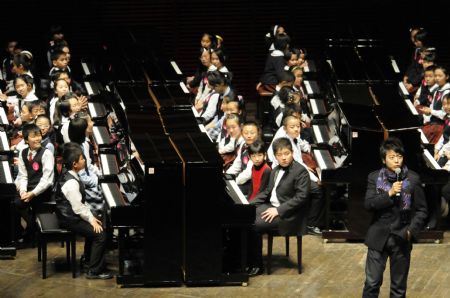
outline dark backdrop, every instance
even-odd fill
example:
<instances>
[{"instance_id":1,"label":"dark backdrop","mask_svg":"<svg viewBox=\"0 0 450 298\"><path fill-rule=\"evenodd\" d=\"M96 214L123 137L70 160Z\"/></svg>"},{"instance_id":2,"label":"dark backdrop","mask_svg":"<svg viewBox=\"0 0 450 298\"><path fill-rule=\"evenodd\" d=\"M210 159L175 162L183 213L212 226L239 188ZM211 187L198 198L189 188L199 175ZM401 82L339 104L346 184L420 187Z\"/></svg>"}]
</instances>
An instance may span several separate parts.
<instances>
[{"instance_id":1,"label":"dark backdrop","mask_svg":"<svg viewBox=\"0 0 450 298\"><path fill-rule=\"evenodd\" d=\"M305 47L312 53L320 54L326 37L367 37L382 38L402 67L409 62L412 50L409 40L408 28L413 25L423 26L433 33L434 43L438 48L441 62L448 65L450 42L442 14L437 18L432 7L419 8L410 1L284 1L202 0L184 1L180 0L152 1L135 0L97 1L84 2L67 0L65 1L2 1L2 26L0 37L2 44L8 35L16 36L23 44L25 48L29 49L41 60L47 43L49 25L57 23L62 24L73 54L78 57L92 53L105 41L114 39L122 43L119 32L130 28L139 32L139 35L149 35L154 45L161 48L167 56L176 60L185 74L189 75L193 73L197 64L197 54L202 33L207 31L219 34L223 37L229 58L228 68L234 73L234 82L239 92L247 98L254 98L256 94L254 87L264 66L267 48L263 38L272 24L282 24L292 38L294 46ZM151 33L150 27L156 29L160 34Z\"/></svg>"}]
</instances>

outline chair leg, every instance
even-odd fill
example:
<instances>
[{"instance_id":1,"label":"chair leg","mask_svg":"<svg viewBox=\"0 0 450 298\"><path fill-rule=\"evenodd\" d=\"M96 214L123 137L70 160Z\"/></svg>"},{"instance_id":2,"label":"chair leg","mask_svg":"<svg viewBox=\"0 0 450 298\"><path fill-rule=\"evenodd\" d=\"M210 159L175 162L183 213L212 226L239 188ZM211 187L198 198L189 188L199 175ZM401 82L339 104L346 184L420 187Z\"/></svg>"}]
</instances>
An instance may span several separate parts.
<instances>
[{"instance_id":1,"label":"chair leg","mask_svg":"<svg viewBox=\"0 0 450 298\"><path fill-rule=\"evenodd\" d=\"M38 254L38 262L41 262L42 258L42 243L40 233L38 233L38 240L37 244L38 248L37 252Z\"/></svg>"},{"instance_id":2,"label":"chair leg","mask_svg":"<svg viewBox=\"0 0 450 298\"><path fill-rule=\"evenodd\" d=\"M47 241L44 239L42 239L42 274L42 278L45 279L46 279L47 276L46 275L47 257Z\"/></svg>"},{"instance_id":3,"label":"chair leg","mask_svg":"<svg viewBox=\"0 0 450 298\"><path fill-rule=\"evenodd\" d=\"M297 236L297 249L298 267L298 273L301 274L302 272L302 236Z\"/></svg>"},{"instance_id":4,"label":"chair leg","mask_svg":"<svg viewBox=\"0 0 450 298\"><path fill-rule=\"evenodd\" d=\"M289 251L290 253L289 248L289 236L285 236L285 242L286 252L286 256L289 257Z\"/></svg>"},{"instance_id":5,"label":"chair leg","mask_svg":"<svg viewBox=\"0 0 450 298\"><path fill-rule=\"evenodd\" d=\"M70 255L70 240L66 240L66 261L69 266L70 264L70 260L71 262ZM60 243L64 243L63 241Z\"/></svg>"},{"instance_id":6,"label":"chair leg","mask_svg":"<svg viewBox=\"0 0 450 298\"><path fill-rule=\"evenodd\" d=\"M76 278L76 236L74 235L71 241L71 254L72 262L71 266L72 268L72 277L75 278Z\"/></svg>"},{"instance_id":7,"label":"chair leg","mask_svg":"<svg viewBox=\"0 0 450 298\"><path fill-rule=\"evenodd\" d=\"M273 240L273 236L270 232L268 235L268 247L267 264L267 274L270 275L271 273L271 268L272 254Z\"/></svg>"}]
</instances>

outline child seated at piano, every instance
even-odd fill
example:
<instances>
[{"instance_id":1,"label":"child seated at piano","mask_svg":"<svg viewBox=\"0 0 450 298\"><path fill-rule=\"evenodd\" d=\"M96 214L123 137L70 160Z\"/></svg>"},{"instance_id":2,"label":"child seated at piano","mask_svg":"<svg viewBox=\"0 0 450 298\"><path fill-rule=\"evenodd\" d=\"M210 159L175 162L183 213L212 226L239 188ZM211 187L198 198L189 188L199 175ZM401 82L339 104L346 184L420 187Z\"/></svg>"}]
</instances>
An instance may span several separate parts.
<instances>
[{"instance_id":1,"label":"child seated at piano","mask_svg":"<svg viewBox=\"0 0 450 298\"><path fill-rule=\"evenodd\" d=\"M308 171L311 182L311 210L308 217L308 233L316 235L320 235L321 231L319 227L323 225L325 206L323 191L321 187L321 183L318 177L317 171L317 167L311 155L311 145L300 137L301 123L299 118L292 116L288 116L283 119L283 124L284 134L281 133L274 138L268 150L268 158L272 163L272 168L275 168L279 164L275 156L272 148L275 141L280 138L287 138L291 141L293 150L293 159L304 166Z\"/></svg>"},{"instance_id":2,"label":"child seated at piano","mask_svg":"<svg viewBox=\"0 0 450 298\"><path fill-rule=\"evenodd\" d=\"M217 69L211 62L211 51L204 48L201 48L200 61L204 69L199 75L200 81L198 87L196 96L194 102L194 106L196 110L200 113L203 109L203 102L207 97L212 95L213 90L208 83L208 72L213 71Z\"/></svg>"},{"instance_id":3,"label":"child seated at piano","mask_svg":"<svg viewBox=\"0 0 450 298\"><path fill-rule=\"evenodd\" d=\"M293 89L300 92L301 98L307 98L307 96L304 90L302 85L303 81L303 68L297 65L290 67L289 71L293 73L295 78L294 84L293 85Z\"/></svg>"},{"instance_id":4,"label":"child seated at piano","mask_svg":"<svg viewBox=\"0 0 450 298\"><path fill-rule=\"evenodd\" d=\"M11 150L15 151L16 150L20 151L22 149L27 146L26 139L23 138L23 128L28 124L33 122L34 118L31 112L32 108L32 102L25 102L22 106L20 112L20 117L14 121L14 126L10 133L10 140Z\"/></svg>"},{"instance_id":5,"label":"child seated at piano","mask_svg":"<svg viewBox=\"0 0 450 298\"><path fill-rule=\"evenodd\" d=\"M417 91L414 100L414 104L418 112L422 114L422 107L429 107L432 101L433 93L437 90L438 86L435 81L434 74L435 67L436 66L432 65L425 68L424 73L424 78L421 85Z\"/></svg>"},{"instance_id":6,"label":"child seated at piano","mask_svg":"<svg viewBox=\"0 0 450 298\"><path fill-rule=\"evenodd\" d=\"M242 96L238 95L231 91L228 95L224 96L221 104L220 109L224 115L216 120L215 120L206 127L207 132L212 141L215 142L220 143L221 140L226 137L227 133L226 126L224 122L227 114L238 114L242 118L244 103Z\"/></svg>"},{"instance_id":7,"label":"child seated at piano","mask_svg":"<svg viewBox=\"0 0 450 298\"><path fill-rule=\"evenodd\" d=\"M297 49L291 48L293 49L289 49L284 53L284 57L286 64L286 65L284 69L285 71L289 71L290 67L296 66L298 63L298 51L295 50Z\"/></svg>"},{"instance_id":8,"label":"child seated at piano","mask_svg":"<svg viewBox=\"0 0 450 298\"><path fill-rule=\"evenodd\" d=\"M187 77L186 80L186 84L189 89L193 89L198 87L201 81L202 76L202 72L203 73L208 70L208 68L201 60L201 63L198 68L194 76ZM202 59L202 55L206 49L210 54L210 50L211 48L215 48L217 47L216 38L214 35L207 33L202 34L201 42L200 55L200 59Z\"/></svg>"},{"instance_id":9,"label":"child seated at piano","mask_svg":"<svg viewBox=\"0 0 450 298\"><path fill-rule=\"evenodd\" d=\"M222 117L223 113L220 109L222 102L224 97L235 93L231 88L231 73L223 73L219 71L213 71L208 73L208 83L214 91L207 99L203 101L202 111L199 116L204 119L203 121L205 125L210 124L209 127L214 126L214 122L211 121L216 121Z\"/></svg>"},{"instance_id":10,"label":"child seated at piano","mask_svg":"<svg viewBox=\"0 0 450 298\"><path fill-rule=\"evenodd\" d=\"M211 63L215 66L217 71L224 73L228 73L230 72L226 66L225 65L227 58L223 49L221 48L214 48L212 49L211 50Z\"/></svg>"},{"instance_id":11,"label":"child seated at piano","mask_svg":"<svg viewBox=\"0 0 450 298\"><path fill-rule=\"evenodd\" d=\"M65 143L68 139L68 127L70 120L74 115L80 111L80 106L78 100L73 93L68 93L57 101L55 107L54 123L53 124L56 130L56 139L57 143L61 144Z\"/></svg>"},{"instance_id":12,"label":"child seated at piano","mask_svg":"<svg viewBox=\"0 0 450 298\"><path fill-rule=\"evenodd\" d=\"M63 151L64 170L57 182L57 189L55 197L56 202L58 219L61 226L86 238L85 243L84 256L88 266L88 270L86 274L86 278L91 279L108 279L113 278L111 274L105 272L105 261L106 235L104 231L102 221L96 218L89 208L85 201L86 197L85 189L82 183L80 183L80 171L84 170L86 166L83 152L78 144L70 143L65 143Z\"/></svg>"},{"instance_id":13,"label":"child seated at piano","mask_svg":"<svg viewBox=\"0 0 450 298\"><path fill-rule=\"evenodd\" d=\"M434 93L429 107L422 107L421 111L427 116L430 116L428 121L425 116L424 118L427 122L422 129L429 142L432 144L436 144L439 140L442 134L444 126L444 120L446 113L442 107L442 100L444 96L450 92L450 84L448 83L449 75L448 71L445 67L441 66L436 66L434 73L435 80L438 87Z\"/></svg>"},{"instance_id":14,"label":"child seated at piano","mask_svg":"<svg viewBox=\"0 0 450 298\"><path fill-rule=\"evenodd\" d=\"M58 47L53 50L51 54L51 58L53 67L50 69L49 74L50 79L56 71L66 71L70 73L70 68L68 65L68 61L67 54L60 48L62 47Z\"/></svg>"},{"instance_id":15,"label":"child seated at piano","mask_svg":"<svg viewBox=\"0 0 450 298\"><path fill-rule=\"evenodd\" d=\"M59 79L63 79L68 83L69 87L69 92L75 93L78 96L83 96L88 94L83 86L83 85L76 81L72 78L72 74L67 71L59 70L54 72L51 78L53 83ZM79 100L81 99L80 97Z\"/></svg>"},{"instance_id":16,"label":"child seated at piano","mask_svg":"<svg viewBox=\"0 0 450 298\"><path fill-rule=\"evenodd\" d=\"M444 95L442 101L442 106L445 113L444 122L444 127L442 135L439 140L434 147L434 156L436 161L438 161L439 165L442 167L447 164L448 161L447 157L447 153L450 152L450 92L449 94Z\"/></svg>"},{"instance_id":17,"label":"child seated at piano","mask_svg":"<svg viewBox=\"0 0 450 298\"><path fill-rule=\"evenodd\" d=\"M276 85L273 97L272 97L270 102L271 106L273 109L273 111L275 111L279 108L282 103L280 99L278 94L282 87L292 87L295 81L295 77L294 76L291 72L287 71L282 71L278 77L279 81L280 82Z\"/></svg>"},{"instance_id":18,"label":"child seated at piano","mask_svg":"<svg viewBox=\"0 0 450 298\"><path fill-rule=\"evenodd\" d=\"M30 215L30 206L35 213L40 204L50 198L51 188L54 181L54 157L52 153L41 145L42 138L40 129L34 123L23 126L23 136L28 146L19 153L18 164L18 173L15 182L18 192L18 196L14 202L16 208L21 216L27 224L26 233L30 233L34 232L32 228L34 224Z\"/></svg>"},{"instance_id":19,"label":"child seated at piano","mask_svg":"<svg viewBox=\"0 0 450 298\"><path fill-rule=\"evenodd\" d=\"M221 138L218 144L218 150L224 162L223 166L223 170L226 171L232 164L237 155L237 150L244 141L244 140L241 134L240 119L240 115L231 113L232 114L226 114L224 123L226 127L227 133L225 137ZM229 103L235 103L234 101Z\"/></svg>"},{"instance_id":20,"label":"child seated at piano","mask_svg":"<svg viewBox=\"0 0 450 298\"><path fill-rule=\"evenodd\" d=\"M53 130L50 123L50 120L46 114L41 114L41 115L36 116L35 123L39 128L41 132L42 139L41 143L42 147L43 147L49 150L54 156L55 154L55 137L53 133Z\"/></svg>"},{"instance_id":21,"label":"child seated at piano","mask_svg":"<svg viewBox=\"0 0 450 298\"><path fill-rule=\"evenodd\" d=\"M266 163L266 147L263 141L257 140L252 144L248 148L250 158L253 163L251 181L249 192L247 199L250 203L254 199L256 195L265 190L268 185L271 170L270 166Z\"/></svg>"},{"instance_id":22,"label":"child seated at piano","mask_svg":"<svg viewBox=\"0 0 450 298\"><path fill-rule=\"evenodd\" d=\"M249 156L248 147L260 138L260 128L258 124L254 121L246 121L242 126L242 135L245 141L238 147L237 155L230 168L225 173L230 174L236 176L236 183L238 184L244 195L247 195L248 193L251 181L251 171L253 166L253 162L251 161Z\"/></svg>"},{"instance_id":23,"label":"child seated at piano","mask_svg":"<svg viewBox=\"0 0 450 298\"><path fill-rule=\"evenodd\" d=\"M250 254L249 264L256 270L252 270L251 274L258 274L258 270L262 271L262 234L275 229L283 236L300 236L305 234L306 230L306 223L310 198L309 192L310 188L310 180L308 176L308 171L294 159L292 142L286 138L281 138L274 141L272 154L276 157L278 166L273 169L270 174L268 186L249 203L256 206L256 216L254 230L251 234L255 239L251 241L249 246Z\"/></svg>"},{"instance_id":24,"label":"child seated at piano","mask_svg":"<svg viewBox=\"0 0 450 298\"><path fill-rule=\"evenodd\" d=\"M79 145L83 152L86 163L86 167L78 172L80 179L84 186L86 191L86 202L90 208L92 213L98 218L104 218L104 199L98 181L98 177L101 173L98 167L94 163L94 151L88 139L89 132L92 132L93 122L87 119L88 114L84 112L80 112L69 122L68 131L69 142L71 142Z\"/></svg>"},{"instance_id":25,"label":"child seated at piano","mask_svg":"<svg viewBox=\"0 0 450 298\"><path fill-rule=\"evenodd\" d=\"M56 101L57 102L64 96L69 93L69 85L66 80L62 79L57 79L53 82L54 86L54 93L49 103L49 116L53 124L54 121Z\"/></svg>"}]
</instances>

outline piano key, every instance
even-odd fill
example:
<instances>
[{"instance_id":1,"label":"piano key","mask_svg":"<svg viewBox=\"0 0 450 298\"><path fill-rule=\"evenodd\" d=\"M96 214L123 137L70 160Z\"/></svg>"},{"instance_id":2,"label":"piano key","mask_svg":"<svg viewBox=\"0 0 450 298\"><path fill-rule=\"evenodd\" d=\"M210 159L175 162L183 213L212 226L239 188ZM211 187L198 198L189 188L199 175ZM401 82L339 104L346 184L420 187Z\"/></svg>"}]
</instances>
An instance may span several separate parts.
<instances>
[{"instance_id":1,"label":"piano key","mask_svg":"<svg viewBox=\"0 0 450 298\"><path fill-rule=\"evenodd\" d=\"M0 163L1 167L0 173L1 175L0 182L2 183L6 183L10 184L13 183L10 167L8 161L3 161Z\"/></svg>"},{"instance_id":2,"label":"piano key","mask_svg":"<svg viewBox=\"0 0 450 298\"><path fill-rule=\"evenodd\" d=\"M400 91L401 90L403 95L405 96L409 96L409 93L403 83L404 82L399 82Z\"/></svg>"},{"instance_id":3,"label":"piano key","mask_svg":"<svg viewBox=\"0 0 450 298\"><path fill-rule=\"evenodd\" d=\"M305 80L304 83L306 89L308 94L310 95L313 94L313 88L312 90L310 82Z\"/></svg>"},{"instance_id":4,"label":"piano key","mask_svg":"<svg viewBox=\"0 0 450 298\"><path fill-rule=\"evenodd\" d=\"M438 169L442 169L441 167L433 157L428 150L424 149L423 151L423 155L425 159L430 166L431 167L436 170Z\"/></svg>"},{"instance_id":5,"label":"piano key","mask_svg":"<svg viewBox=\"0 0 450 298\"><path fill-rule=\"evenodd\" d=\"M185 82L180 82L180 85L182 89L185 94L189 94L189 90L188 89L184 83Z\"/></svg>"},{"instance_id":6,"label":"piano key","mask_svg":"<svg viewBox=\"0 0 450 298\"><path fill-rule=\"evenodd\" d=\"M4 109L0 106L0 124L7 125L8 123L7 117Z\"/></svg>"},{"instance_id":7,"label":"piano key","mask_svg":"<svg viewBox=\"0 0 450 298\"><path fill-rule=\"evenodd\" d=\"M97 112L96 114L95 108L93 103L89 102L88 105L89 112L92 118L96 118L97 116Z\"/></svg>"},{"instance_id":8,"label":"piano key","mask_svg":"<svg viewBox=\"0 0 450 298\"><path fill-rule=\"evenodd\" d=\"M0 151L10 151L10 148L6 132L0 131Z\"/></svg>"},{"instance_id":9,"label":"piano key","mask_svg":"<svg viewBox=\"0 0 450 298\"><path fill-rule=\"evenodd\" d=\"M317 150L313 150L315 159L318 163L319 167L321 170L328 169L335 169L335 165L331 156L331 155L328 150L322 149L315 149Z\"/></svg>"},{"instance_id":10,"label":"piano key","mask_svg":"<svg viewBox=\"0 0 450 298\"><path fill-rule=\"evenodd\" d=\"M106 201L109 207L109 208L116 207L117 207L117 203L112 193L110 186L111 183L101 183L101 187Z\"/></svg>"},{"instance_id":11,"label":"piano key","mask_svg":"<svg viewBox=\"0 0 450 298\"><path fill-rule=\"evenodd\" d=\"M421 142L424 144L428 144L429 142L427 138L423 132L422 129L418 128L417 130L418 130L420 134Z\"/></svg>"},{"instance_id":12,"label":"piano key","mask_svg":"<svg viewBox=\"0 0 450 298\"><path fill-rule=\"evenodd\" d=\"M409 109L413 115L418 115L418 113L416 109L412 103L409 99L405 99L405 101Z\"/></svg>"},{"instance_id":13,"label":"piano key","mask_svg":"<svg viewBox=\"0 0 450 298\"><path fill-rule=\"evenodd\" d=\"M323 136L321 134L320 129L318 125L312 125L313 130L315 138L316 138L317 143L323 143L324 141Z\"/></svg>"},{"instance_id":14,"label":"piano key","mask_svg":"<svg viewBox=\"0 0 450 298\"><path fill-rule=\"evenodd\" d=\"M239 204L248 205L249 203L248 201L238 186L235 180L229 180L225 179L226 185L226 189L229 194L234 201Z\"/></svg>"},{"instance_id":15,"label":"piano key","mask_svg":"<svg viewBox=\"0 0 450 298\"><path fill-rule=\"evenodd\" d=\"M197 110L196 110L194 106L191 107L193 113L196 118L200 117L200 115Z\"/></svg>"},{"instance_id":16,"label":"piano key","mask_svg":"<svg viewBox=\"0 0 450 298\"><path fill-rule=\"evenodd\" d=\"M396 73L400 73L400 71L396 62L394 59L391 59L392 66L394 70Z\"/></svg>"},{"instance_id":17,"label":"piano key","mask_svg":"<svg viewBox=\"0 0 450 298\"><path fill-rule=\"evenodd\" d=\"M85 72L83 73L87 76L91 74L91 72L89 70L88 66L85 62L81 62L83 71Z\"/></svg>"},{"instance_id":18,"label":"piano key","mask_svg":"<svg viewBox=\"0 0 450 298\"><path fill-rule=\"evenodd\" d=\"M119 171L117 163L116 156L113 154L99 154L102 171L104 175L117 175Z\"/></svg>"},{"instance_id":19,"label":"piano key","mask_svg":"<svg viewBox=\"0 0 450 298\"><path fill-rule=\"evenodd\" d=\"M97 145L101 145L110 144L110 140L109 133L106 127L104 126L95 126L94 125L93 130L94 139Z\"/></svg>"},{"instance_id":20,"label":"piano key","mask_svg":"<svg viewBox=\"0 0 450 298\"><path fill-rule=\"evenodd\" d=\"M88 95L94 95L94 92L90 83L91 82L84 82L86 89L88 93Z\"/></svg>"},{"instance_id":21,"label":"piano key","mask_svg":"<svg viewBox=\"0 0 450 298\"><path fill-rule=\"evenodd\" d=\"M183 74L175 61L170 61L171 64L173 68L178 75L182 75Z\"/></svg>"},{"instance_id":22,"label":"piano key","mask_svg":"<svg viewBox=\"0 0 450 298\"><path fill-rule=\"evenodd\" d=\"M319 111L316 100L314 99L310 99L311 109L312 109L312 113L316 115L319 114Z\"/></svg>"}]
</instances>

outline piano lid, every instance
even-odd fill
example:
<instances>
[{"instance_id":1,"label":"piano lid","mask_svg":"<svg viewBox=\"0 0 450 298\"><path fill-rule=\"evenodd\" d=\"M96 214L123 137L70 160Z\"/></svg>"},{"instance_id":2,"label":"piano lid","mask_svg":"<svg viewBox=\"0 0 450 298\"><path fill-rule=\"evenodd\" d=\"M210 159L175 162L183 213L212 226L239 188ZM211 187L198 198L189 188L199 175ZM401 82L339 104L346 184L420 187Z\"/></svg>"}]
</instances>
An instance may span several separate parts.
<instances>
[{"instance_id":1,"label":"piano lid","mask_svg":"<svg viewBox=\"0 0 450 298\"><path fill-rule=\"evenodd\" d=\"M340 101L346 103L362 105L369 106L371 107L374 103L372 95L370 93L367 83L351 84L347 84L341 83L337 84L337 88L338 96Z\"/></svg>"},{"instance_id":2,"label":"piano lid","mask_svg":"<svg viewBox=\"0 0 450 298\"><path fill-rule=\"evenodd\" d=\"M395 83L390 85L386 84L381 85L377 84L370 87L379 105L374 106L375 113L383 124L385 129L392 131L396 130L415 129L421 126L418 115L412 114L405 101L399 93L398 87Z\"/></svg>"},{"instance_id":3,"label":"piano lid","mask_svg":"<svg viewBox=\"0 0 450 298\"><path fill-rule=\"evenodd\" d=\"M189 95L185 94L182 90L179 84L176 84L175 86L167 84L150 84L150 88L156 98L155 98L161 106L186 106L190 107L191 105L189 98Z\"/></svg>"},{"instance_id":4,"label":"piano lid","mask_svg":"<svg viewBox=\"0 0 450 298\"><path fill-rule=\"evenodd\" d=\"M392 82L397 82L401 79L399 73L397 73L390 56L385 48L381 46L361 46L356 49L361 57L363 64L369 80L375 81Z\"/></svg>"},{"instance_id":5,"label":"piano lid","mask_svg":"<svg viewBox=\"0 0 450 298\"><path fill-rule=\"evenodd\" d=\"M116 85L116 92L123 102L127 109L132 108L155 107L154 103L150 97L148 90L148 86L145 84L138 84L134 85Z\"/></svg>"},{"instance_id":6,"label":"piano lid","mask_svg":"<svg viewBox=\"0 0 450 298\"><path fill-rule=\"evenodd\" d=\"M186 163L203 165L208 164L217 167L217 169L221 169L222 163L222 159L219 154L214 144L209 139L206 134L200 132L194 133L184 132L186 133L174 133L170 135L170 137L176 145L183 158Z\"/></svg>"},{"instance_id":7,"label":"piano lid","mask_svg":"<svg viewBox=\"0 0 450 298\"><path fill-rule=\"evenodd\" d=\"M330 45L327 49L328 58L331 62L333 71L334 71L337 81L342 82L349 82L366 81L367 79L363 64L354 49L353 46L349 45L340 46L338 45Z\"/></svg>"},{"instance_id":8,"label":"piano lid","mask_svg":"<svg viewBox=\"0 0 450 298\"><path fill-rule=\"evenodd\" d=\"M165 164L182 163L168 136L164 135L156 135L148 133L140 133L131 136L133 142L139 154L141 159L145 164L149 166L161 164Z\"/></svg>"},{"instance_id":9,"label":"piano lid","mask_svg":"<svg viewBox=\"0 0 450 298\"><path fill-rule=\"evenodd\" d=\"M172 107L170 106L162 106L159 111L163 119L166 130L169 134L181 132L200 132L199 124L192 111L191 107L177 106Z\"/></svg>"},{"instance_id":10,"label":"piano lid","mask_svg":"<svg viewBox=\"0 0 450 298\"><path fill-rule=\"evenodd\" d=\"M352 129L364 130L371 131L382 132L382 127L375 115L372 107L367 106L348 103L339 103L338 105L348 124Z\"/></svg>"}]
</instances>

